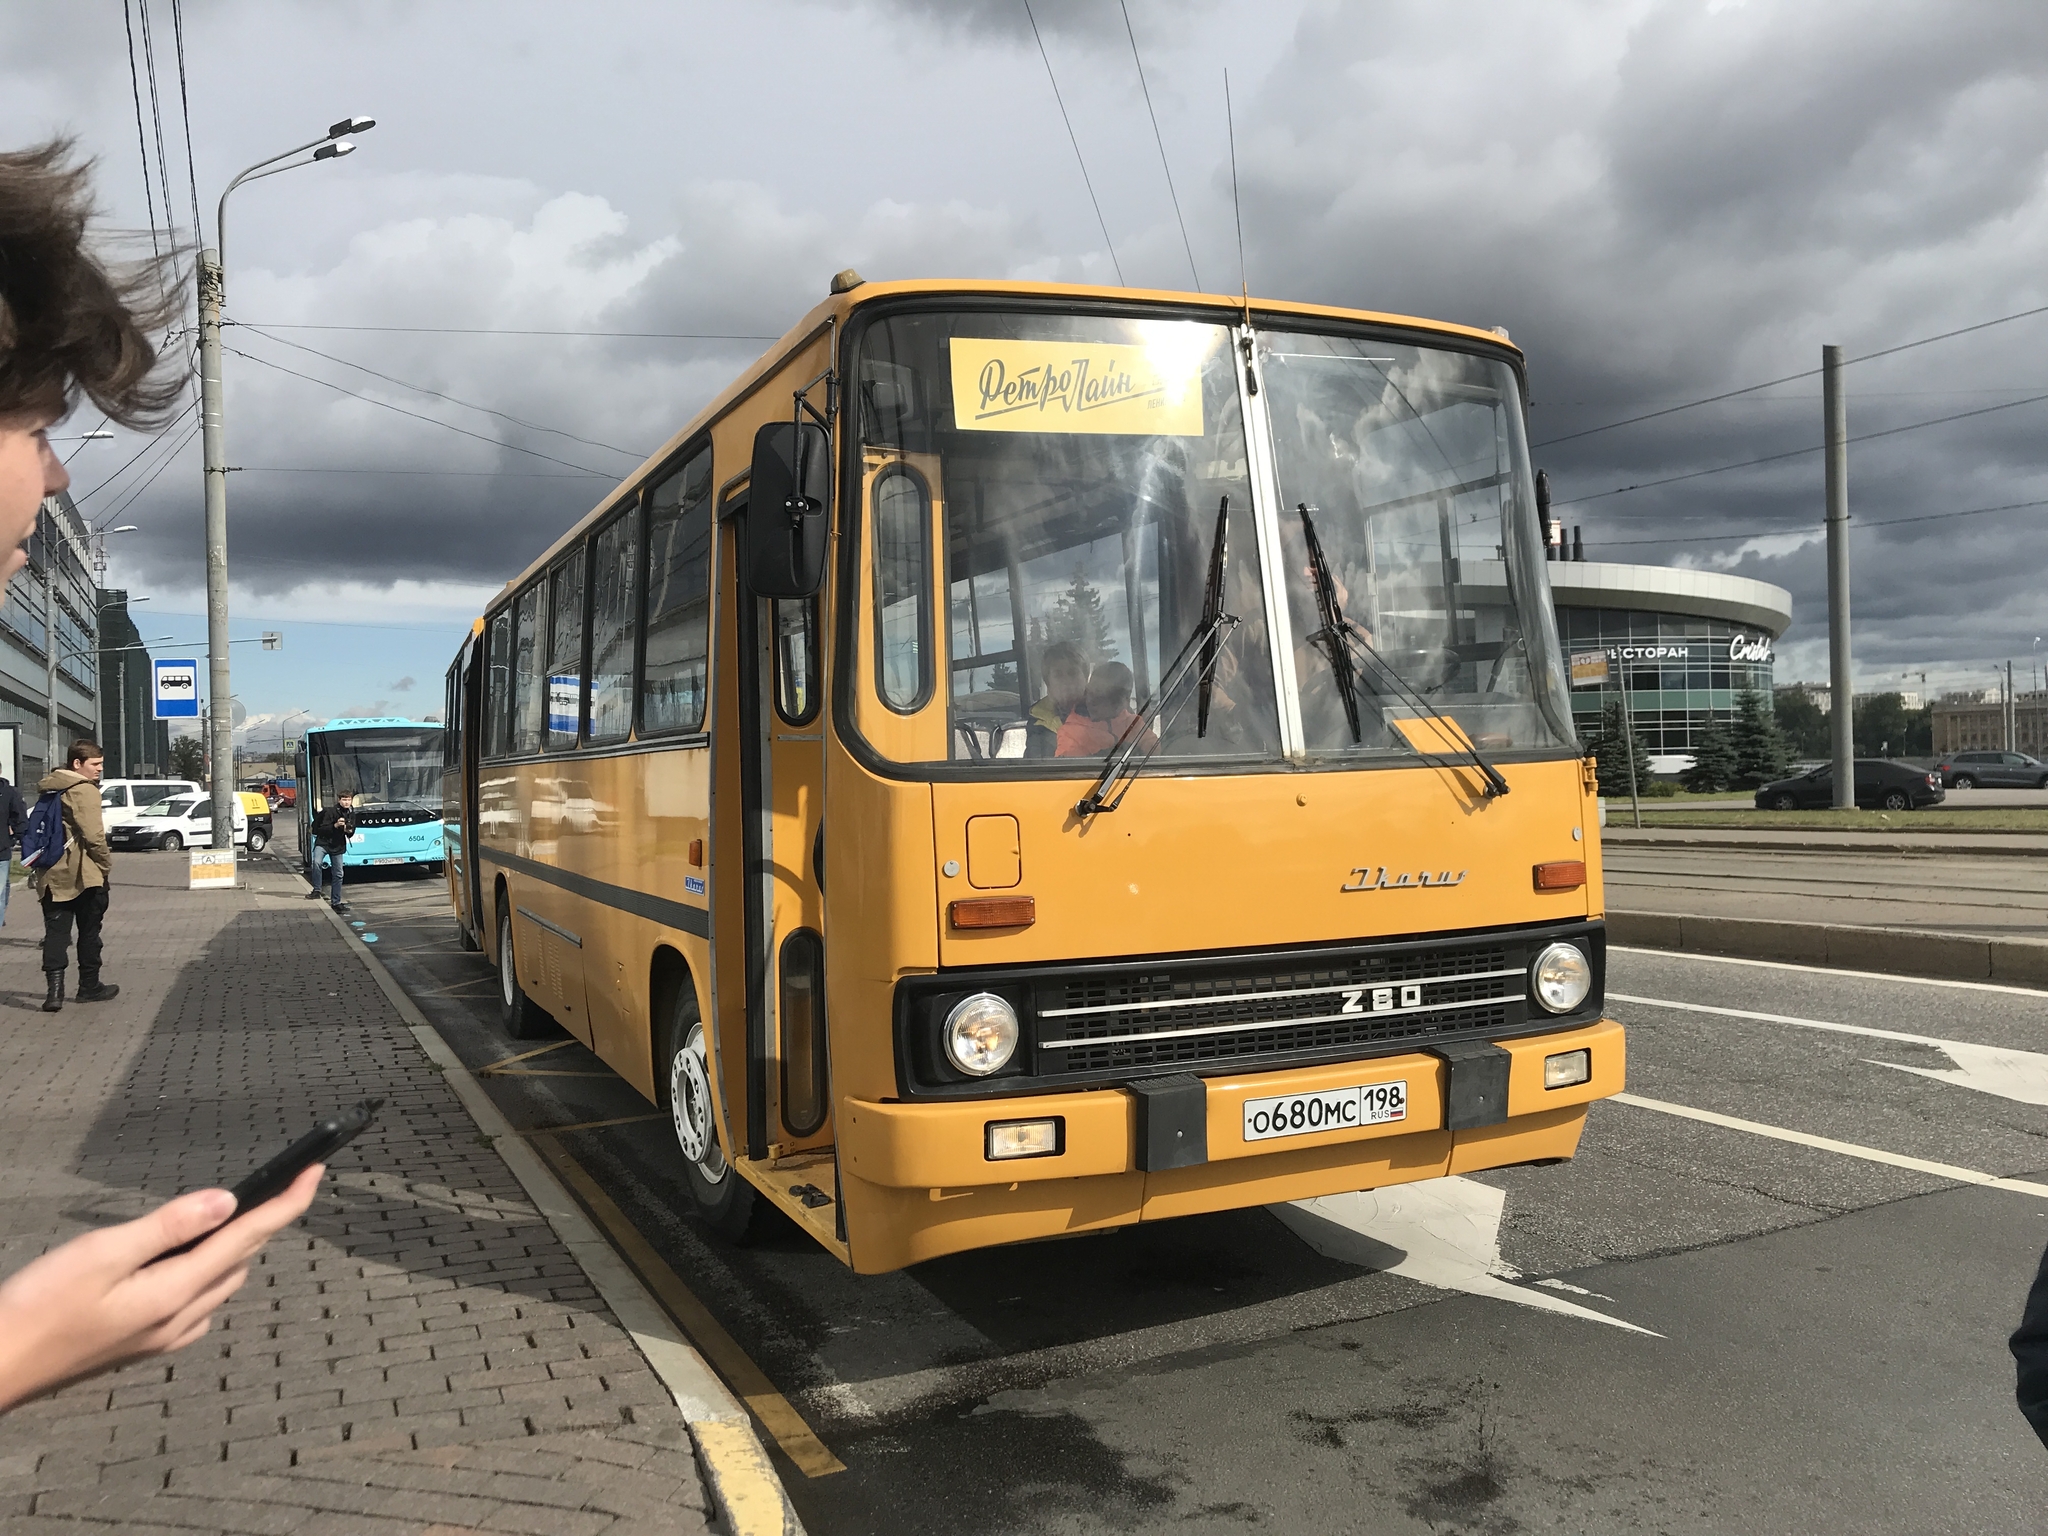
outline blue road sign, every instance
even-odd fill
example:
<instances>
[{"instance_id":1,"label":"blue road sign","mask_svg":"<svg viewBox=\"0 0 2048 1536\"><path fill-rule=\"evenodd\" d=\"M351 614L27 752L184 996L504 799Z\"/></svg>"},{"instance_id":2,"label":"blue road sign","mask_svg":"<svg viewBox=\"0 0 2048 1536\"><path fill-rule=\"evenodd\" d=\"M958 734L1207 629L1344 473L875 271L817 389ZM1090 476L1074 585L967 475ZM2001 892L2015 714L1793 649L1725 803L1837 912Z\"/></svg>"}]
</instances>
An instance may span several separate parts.
<instances>
[{"instance_id":1,"label":"blue road sign","mask_svg":"<svg viewBox=\"0 0 2048 1536\"><path fill-rule=\"evenodd\" d=\"M195 718L200 714L198 668L196 660L154 660L154 717L159 719Z\"/></svg>"}]
</instances>

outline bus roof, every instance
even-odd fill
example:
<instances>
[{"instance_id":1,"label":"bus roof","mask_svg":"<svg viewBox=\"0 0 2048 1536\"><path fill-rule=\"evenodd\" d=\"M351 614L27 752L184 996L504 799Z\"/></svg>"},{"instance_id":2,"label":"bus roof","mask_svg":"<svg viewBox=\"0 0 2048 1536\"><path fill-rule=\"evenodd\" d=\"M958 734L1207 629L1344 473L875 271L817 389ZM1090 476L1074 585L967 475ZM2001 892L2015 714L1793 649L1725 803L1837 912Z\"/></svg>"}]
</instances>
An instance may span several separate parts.
<instances>
[{"instance_id":1,"label":"bus roof","mask_svg":"<svg viewBox=\"0 0 2048 1536\"><path fill-rule=\"evenodd\" d=\"M831 294L793 326L642 463L618 481L590 511L579 517L532 562L513 576L485 606L491 609L586 531L593 519L618 504L620 489L641 484L684 445L748 395L791 354L829 324L843 323L858 308L896 297L940 295L1052 298L1146 304L1213 310L1220 322L1246 314L1334 320L1393 326L1480 342L1522 356L1504 330L1389 313L1235 295L1126 287L973 279L917 279L860 283L844 292Z\"/></svg>"},{"instance_id":2,"label":"bus roof","mask_svg":"<svg viewBox=\"0 0 2048 1536\"><path fill-rule=\"evenodd\" d=\"M305 734L311 734L342 729L391 727L421 729L442 729L442 723L434 721L417 721L403 717L348 717L329 720L322 725L307 727Z\"/></svg>"}]
</instances>

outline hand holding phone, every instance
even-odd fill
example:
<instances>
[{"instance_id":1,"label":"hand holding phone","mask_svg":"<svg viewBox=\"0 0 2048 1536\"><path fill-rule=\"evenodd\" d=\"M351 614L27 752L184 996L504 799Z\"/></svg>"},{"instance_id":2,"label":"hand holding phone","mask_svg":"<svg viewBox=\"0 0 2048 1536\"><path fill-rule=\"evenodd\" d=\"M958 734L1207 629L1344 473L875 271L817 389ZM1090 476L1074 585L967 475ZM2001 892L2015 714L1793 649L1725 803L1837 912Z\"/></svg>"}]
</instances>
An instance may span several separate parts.
<instances>
[{"instance_id":1,"label":"hand holding phone","mask_svg":"<svg viewBox=\"0 0 2048 1536\"><path fill-rule=\"evenodd\" d=\"M220 1227L282 1193L308 1166L324 1162L369 1126L384 1100L367 1098L348 1110L324 1119L296 1141L233 1186L234 1208ZM220 1228L216 1227L158 1256L156 1262L188 1252Z\"/></svg>"}]
</instances>

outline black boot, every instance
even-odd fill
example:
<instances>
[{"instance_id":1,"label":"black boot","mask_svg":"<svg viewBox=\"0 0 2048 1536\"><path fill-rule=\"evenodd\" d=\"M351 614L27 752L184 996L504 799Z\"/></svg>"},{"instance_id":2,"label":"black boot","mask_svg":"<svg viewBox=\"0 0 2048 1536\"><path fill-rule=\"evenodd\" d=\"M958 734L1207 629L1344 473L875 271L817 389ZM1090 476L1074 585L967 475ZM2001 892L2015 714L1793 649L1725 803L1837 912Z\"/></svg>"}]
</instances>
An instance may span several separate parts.
<instances>
[{"instance_id":1,"label":"black boot","mask_svg":"<svg viewBox=\"0 0 2048 1536\"><path fill-rule=\"evenodd\" d=\"M65 969L46 970L47 992L46 998L41 1007L43 1011L52 1013L60 1011L64 1005Z\"/></svg>"},{"instance_id":2,"label":"black boot","mask_svg":"<svg viewBox=\"0 0 2048 1536\"><path fill-rule=\"evenodd\" d=\"M117 996L120 989L118 985L101 983L98 967L88 969L82 966L79 985L75 995L76 1000L82 1002L93 1002L109 1000Z\"/></svg>"}]
</instances>

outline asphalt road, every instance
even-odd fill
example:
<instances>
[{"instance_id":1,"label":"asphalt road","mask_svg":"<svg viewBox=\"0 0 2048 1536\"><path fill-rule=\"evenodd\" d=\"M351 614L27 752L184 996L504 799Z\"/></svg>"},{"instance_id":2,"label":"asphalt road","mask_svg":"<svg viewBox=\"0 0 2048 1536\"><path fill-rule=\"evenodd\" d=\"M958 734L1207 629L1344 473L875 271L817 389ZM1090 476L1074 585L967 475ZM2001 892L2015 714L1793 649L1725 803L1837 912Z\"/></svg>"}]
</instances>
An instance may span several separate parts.
<instances>
[{"instance_id":1,"label":"asphalt road","mask_svg":"<svg viewBox=\"0 0 2048 1536\"><path fill-rule=\"evenodd\" d=\"M1601 850L1609 907L1619 911L1671 912L1803 922L1827 922L2016 938L2048 938L2048 859L1938 851L1868 852L1608 843Z\"/></svg>"},{"instance_id":2,"label":"asphalt road","mask_svg":"<svg viewBox=\"0 0 2048 1536\"><path fill-rule=\"evenodd\" d=\"M736 1249L685 1220L670 1132L649 1105L573 1043L481 1077L522 1130L629 1120L557 1137L846 1468L815 1478L777 1455L807 1529L826 1533L1227 1532L2014 1531L2040 1529L2048 1500L2048 1456L2015 1412L2006 1342L2047 1233L2048 994L1620 950L1613 961L1614 1010L1631 1028L1631 1101L1598 1104L1576 1161L1295 1207L1258 1210L945 1259L888 1277L856 1278L791 1229ZM496 1033L494 970L458 946L439 880L358 879L350 899L385 963L473 1069L536 1049Z\"/></svg>"}]
</instances>

